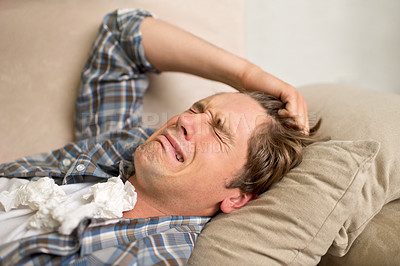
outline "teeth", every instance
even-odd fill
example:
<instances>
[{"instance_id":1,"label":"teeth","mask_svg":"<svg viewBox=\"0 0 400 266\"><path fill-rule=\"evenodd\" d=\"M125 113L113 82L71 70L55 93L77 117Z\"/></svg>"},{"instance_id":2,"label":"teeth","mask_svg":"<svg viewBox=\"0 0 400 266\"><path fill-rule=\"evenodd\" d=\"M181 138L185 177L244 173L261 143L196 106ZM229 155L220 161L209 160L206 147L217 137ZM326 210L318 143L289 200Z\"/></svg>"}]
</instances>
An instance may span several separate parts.
<instances>
[{"instance_id":1,"label":"teeth","mask_svg":"<svg viewBox=\"0 0 400 266\"><path fill-rule=\"evenodd\" d=\"M183 162L183 159L181 155L176 152L176 157L179 162Z\"/></svg>"}]
</instances>

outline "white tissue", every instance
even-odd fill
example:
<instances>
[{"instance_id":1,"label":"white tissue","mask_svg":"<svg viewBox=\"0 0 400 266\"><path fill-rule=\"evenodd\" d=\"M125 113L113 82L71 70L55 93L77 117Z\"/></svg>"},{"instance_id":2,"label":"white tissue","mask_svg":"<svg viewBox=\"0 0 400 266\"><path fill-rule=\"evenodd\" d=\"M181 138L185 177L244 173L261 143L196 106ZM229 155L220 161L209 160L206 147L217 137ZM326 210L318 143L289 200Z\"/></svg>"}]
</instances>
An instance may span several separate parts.
<instances>
[{"instance_id":1,"label":"white tissue","mask_svg":"<svg viewBox=\"0 0 400 266\"><path fill-rule=\"evenodd\" d=\"M99 204L104 206L104 215L109 218L122 217L122 212L129 210L136 204L137 196L134 186L130 182L126 182L125 186L119 177L116 177L108 179L107 183L99 183L92 186L87 194L83 195L83 198L87 200L90 199L95 203Z\"/></svg>"},{"instance_id":2,"label":"white tissue","mask_svg":"<svg viewBox=\"0 0 400 266\"><path fill-rule=\"evenodd\" d=\"M61 210L57 210L56 217L62 223L58 231L63 234L69 234L78 224L84 217L103 218L119 218L123 216L123 211L127 211L133 209L137 200L137 194L133 185L128 181L123 184L122 180L118 177L109 178L106 183L99 183L90 187L89 192L82 196L85 200L90 200L91 202L75 209L67 212Z\"/></svg>"},{"instance_id":3,"label":"white tissue","mask_svg":"<svg viewBox=\"0 0 400 266\"><path fill-rule=\"evenodd\" d=\"M137 195L133 186L130 182L123 183L119 177L110 178L106 183L99 183L90 187L89 192L83 195L83 198L87 203L73 209L69 208L66 203L68 196L59 186L55 184L53 179L45 177L36 181L32 181L25 184L12 191L4 191L0 193L0 202L6 212L23 205L37 212L29 220L29 227L49 231L56 229L63 234L70 234L83 218L119 218L123 216L123 211L127 211L133 209L137 200Z\"/></svg>"},{"instance_id":4,"label":"white tissue","mask_svg":"<svg viewBox=\"0 0 400 266\"><path fill-rule=\"evenodd\" d=\"M29 227L31 228L49 230L59 226L59 222L52 218L52 210L61 206L66 199L65 192L60 187L55 184L53 179L47 177L27 183L10 192L4 191L0 193L0 202L3 206L6 212L23 205L37 212L29 220Z\"/></svg>"}]
</instances>

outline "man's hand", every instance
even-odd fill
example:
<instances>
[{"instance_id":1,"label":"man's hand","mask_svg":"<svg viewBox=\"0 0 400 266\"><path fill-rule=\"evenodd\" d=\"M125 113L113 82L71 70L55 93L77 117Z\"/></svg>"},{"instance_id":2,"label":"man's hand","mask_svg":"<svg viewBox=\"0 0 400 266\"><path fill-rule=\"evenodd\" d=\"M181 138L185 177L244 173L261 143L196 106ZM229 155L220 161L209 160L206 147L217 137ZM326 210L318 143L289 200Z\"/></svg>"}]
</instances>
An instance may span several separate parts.
<instances>
[{"instance_id":1,"label":"man's hand","mask_svg":"<svg viewBox=\"0 0 400 266\"><path fill-rule=\"evenodd\" d=\"M284 117L290 117L294 119L297 127L303 130L307 135L309 130L309 124L307 110L307 105L301 94L292 86L267 73L257 66L242 58L238 57L168 23L152 18L146 18L141 25L141 29L143 37L143 45L146 56L153 66L160 71L172 71L183 72L203 77L209 79L225 83L239 90L261 91L280 99L285 104L285 108L279 112Z\"/></svg>"},{"instance_id":2,"label":"man's hand","mask_svg":"<svg viewBox=\"0 0 400 266\"><path fill-rule=\"evenodd\" d=\"M285 103L285 109L280 110L278 115L285 117L290 117L295 118L296 126L303 130L304 134L309 135L309 124L308 111L308 107L306 102L300 93L293 87L289 85L286 89L282 92L280 97L281 101Z\"/></svg>"},{"instance_id":3,"label":"man's hand","mask_svg":"<svg viewBox=\"0 0 400 266\"><path fill-rule=\"evenodd\" d=\"M267 73L260 68L249 63L245 69L244 67L241 77L241 89L252 91L261 91L278 98L285 104L285 109L280 110L279 115L283 117L290 117L294 119L297 127L305 132L305 134L309 134L309 130L308 107L306 102L300 93L292 86L288 84L268 73Z\"/></svg>"}]
</instances>

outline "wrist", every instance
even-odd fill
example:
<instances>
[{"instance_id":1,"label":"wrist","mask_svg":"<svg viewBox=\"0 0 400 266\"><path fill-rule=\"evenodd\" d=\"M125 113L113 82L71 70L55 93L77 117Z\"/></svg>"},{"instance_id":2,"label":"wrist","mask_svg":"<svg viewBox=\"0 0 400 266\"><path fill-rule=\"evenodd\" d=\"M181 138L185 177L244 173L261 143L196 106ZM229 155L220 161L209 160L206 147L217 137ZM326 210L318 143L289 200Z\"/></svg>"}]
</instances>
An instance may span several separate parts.
<instances>
[{"instance_id":1,"label":"wrist","mask_svg":"<svg viewBox=\"0 0 400 266\"><path fill-rule=\"evenodd\" d=\"M252 91L257 90L254 86L258 79L262 74L263 70L259 67L247 61L246 61L242 68L241 69L238 74L238 78L239 90Z\"/></svg>"},{"instance_id":2,"label":"wrist","mask_svg":"<svg viewBox=\"0 0 400 266\"><path fill-rule=\"evenodd\" d=\"M280 93L279 90L282 85L282 81L281 81L275 77L261 69L261 68L255 65L249 65L244 71L242 75L242 85L244 90L251 91L261 91L274 96L278 98Z\"/></svg>"}]
</instances>

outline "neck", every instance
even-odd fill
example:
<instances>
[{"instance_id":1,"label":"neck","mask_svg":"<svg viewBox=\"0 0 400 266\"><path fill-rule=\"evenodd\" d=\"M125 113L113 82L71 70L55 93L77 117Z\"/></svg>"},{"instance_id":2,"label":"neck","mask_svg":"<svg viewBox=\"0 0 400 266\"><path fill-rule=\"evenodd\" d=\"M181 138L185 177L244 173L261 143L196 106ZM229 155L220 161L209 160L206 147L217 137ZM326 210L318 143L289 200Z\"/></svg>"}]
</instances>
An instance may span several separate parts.
<instances>
[{"instance_id":1,"label":"neck","mask_svg":"<svg viewBox=\"0 0 400 266\"><path fill-rule=\"evenodd\" d=\"M167 214L159 210L153 206L150 202L146 200L145 194L141 192L140 187L140 186L135 185L134 175L126 182L130 182L134 185L137 195L137 201L135 206L132 210L124 212L123 214L123 218L143 218L150 217L167 215Z\"/></svg>"}]
</instances>

